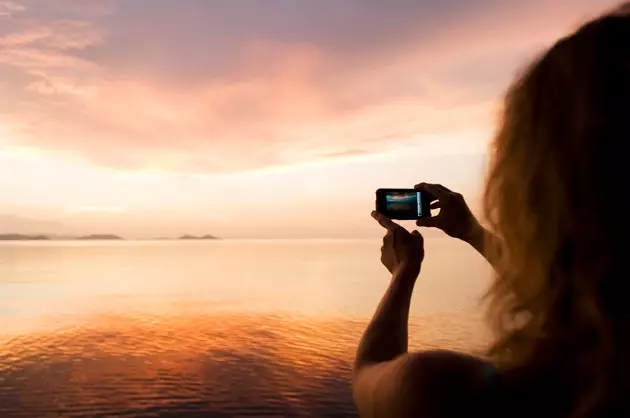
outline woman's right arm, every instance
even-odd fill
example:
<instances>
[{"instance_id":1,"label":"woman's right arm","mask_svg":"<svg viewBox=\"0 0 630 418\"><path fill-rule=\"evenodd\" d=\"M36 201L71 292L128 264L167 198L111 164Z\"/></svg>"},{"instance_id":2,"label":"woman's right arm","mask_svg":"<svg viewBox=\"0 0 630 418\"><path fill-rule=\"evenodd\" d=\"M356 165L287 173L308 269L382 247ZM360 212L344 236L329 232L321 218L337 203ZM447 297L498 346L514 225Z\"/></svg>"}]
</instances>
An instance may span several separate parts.
<instances>
[{"instance_id":1,"label":"woman's right arm","mask_svg":"<svg viewBox=\"0 0 630 418\"><path fill-rule=\"evenodd\" d=\"M496 250L493 252L489 250L489 245L496 242L499 239L493 234L478 223L476 224L468 235L461 238L462 240L470 245L486 259L496 271L496 254L497 256Z\"/></svg>"},{"instance_id":2,"label":"woman's right arm","mask_svg":"<svg viewBox=\"0 0 630 418\"><path fill-rule=\"evenodd\" d=\"M431 195L435 200L431 205L431 209L439 209L440 213L436 216L421 219L417 221L417 225L423 227L432 227L440 229L450 236L462 240L470 245L475 249L496 269L496 258L492 255L497 253L489 251L489 244L494 246L498 238L482 227L470 210L462 195L438 184L421 183L415 186L416 190L424 191Z\"/></svg>"}]
</instances>

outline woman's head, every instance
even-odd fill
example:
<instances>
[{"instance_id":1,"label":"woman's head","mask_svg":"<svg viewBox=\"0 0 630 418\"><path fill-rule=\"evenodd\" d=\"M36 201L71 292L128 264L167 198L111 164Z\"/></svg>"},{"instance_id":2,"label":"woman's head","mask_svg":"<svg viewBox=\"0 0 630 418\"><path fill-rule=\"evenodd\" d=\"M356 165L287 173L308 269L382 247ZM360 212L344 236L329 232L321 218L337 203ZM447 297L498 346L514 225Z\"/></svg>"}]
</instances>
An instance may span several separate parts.
<instances>
[{"instance_id":1,"label":"woman's head","mask_svg":"<svg viewBox=\"0 0 630 418\"><path fill-rule=\"evenodd\" d=\"M491 313L499 338L492 351L496 359L512 368L565 359L568 367L593 374L590 383L576 389L597 397L596 388L603 388L608 375L604 371L611 363L630 323L630 273L630 222L630 60L630 3L616 12L588 23L570 36L559 41L523 72L507 93L502 123L495 139L485 197L486 216L501 240L496 281L489 293Z\"/></svg>"}]
</instances>

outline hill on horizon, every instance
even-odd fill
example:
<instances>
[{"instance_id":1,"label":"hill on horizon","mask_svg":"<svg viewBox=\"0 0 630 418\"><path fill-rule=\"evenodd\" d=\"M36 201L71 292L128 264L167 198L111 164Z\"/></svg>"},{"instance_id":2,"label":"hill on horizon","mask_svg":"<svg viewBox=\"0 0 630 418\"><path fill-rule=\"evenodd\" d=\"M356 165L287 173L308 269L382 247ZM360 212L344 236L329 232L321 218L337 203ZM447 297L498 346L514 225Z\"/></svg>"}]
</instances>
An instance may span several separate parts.
<instances>
[{"instance_id":1,"label":"hill on horizon","mask_svg":"<svg viewBox=\"0 0 630 418\"><path fill-rule=\"evenodd\" d=\"M123 238L117 235L111 234L89 234L91 235L81 236L76 238L76 239L81 240L123 240Z\"/></svg>"},{"instance_id":2,"label":"hill on horizon","mask_svg":"<svg viewBox=\"0 0 630 418\"><path fill-rule=\"evenodd\" d=\"M183 240L213 240L218 239L217 237L207 234L202 236L186 235L182 236L178 239Z\"/></svg>"},{"instance_id":3,"label":"hill on horizon","mask_svg":"<svg viewBox=\"0 0 630 418\"><path fill-rule=\"evenodd\" d=\"M0 240L12 241L13 240L24 241L43 240L47 240L51 239L48 236L44 235L38 235L16 234L0 234Z\"/></svg>"}]
</instances>

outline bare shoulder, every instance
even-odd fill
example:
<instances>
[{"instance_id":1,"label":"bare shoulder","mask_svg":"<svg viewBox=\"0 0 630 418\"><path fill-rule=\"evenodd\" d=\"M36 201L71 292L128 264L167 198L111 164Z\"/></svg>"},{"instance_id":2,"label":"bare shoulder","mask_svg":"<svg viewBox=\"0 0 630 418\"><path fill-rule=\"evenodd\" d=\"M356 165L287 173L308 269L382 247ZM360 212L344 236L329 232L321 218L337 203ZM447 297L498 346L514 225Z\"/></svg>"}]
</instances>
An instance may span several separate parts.
<instances>
[{"instance_id":1,"label":"bare shoulder","mask_svg":"<svg viewBox=\"0 0 630 418\"><path fill-rule=\"evenodd\" d=\"M404 362L404 369L401 373L401 384L407 388L400 393L406 393L411 398L400 400L420 416L431 418L467 416L476 415L478 411L473 411L478 405L477 401L480 393L485 383L485 374L489 364L482 359L473 356L446 350L436 350L409 354Z\"/></svg>"},{"instance_id":2,"label":"bare shoulder","mask_svg":"<svg viewBox=\"0 0 630 418\"><path fill-rule=\"evenodd\" d=\"M426 377L430 377L434 380L441 377L447 379L454 376L462 378L478 379L483 373L484 368L488 366L489 363L480 358L466 354L445 350L433 350L429 351L417 352L408 354L405 361L406 377L411 378L415 376L419 379Z\"/></svg>"},{"instance_id":3,"label":"bare shoulder","mask_svg":"<svg viewBox=\"0 0 630 418\"><path fill-rule=\"evenodd\" d=\"M483 384L484 369L488 365L482 359L450 351L439 350L406 354L388 362L380 363L365 367L355 375L353 383L353 392L361 417L386 417L390 418L415 417L431 418L471 416L477 406L476 397Z\"/></svg>"}]
</instances>

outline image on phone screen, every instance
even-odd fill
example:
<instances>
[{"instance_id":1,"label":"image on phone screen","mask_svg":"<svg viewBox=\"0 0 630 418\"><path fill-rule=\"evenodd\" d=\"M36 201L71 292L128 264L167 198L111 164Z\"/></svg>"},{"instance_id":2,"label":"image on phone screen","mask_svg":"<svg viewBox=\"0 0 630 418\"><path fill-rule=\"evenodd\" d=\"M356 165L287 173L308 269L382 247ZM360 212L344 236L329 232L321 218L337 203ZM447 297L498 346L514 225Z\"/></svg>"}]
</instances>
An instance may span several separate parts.
<instances>
[{"instance_id":1,"label":"image on phone screen","mask_svg":"<svg viewBox=\"0 0 630 418\"><path fill-rule=\"evenodd\" d=\"M416 191L407 191L403 192L395 191L390 191L385 195L386 203L386 209L388 213L393 214L407 215L420 218L423 217L420 192Z\"/></svg>"}]
</instances>

